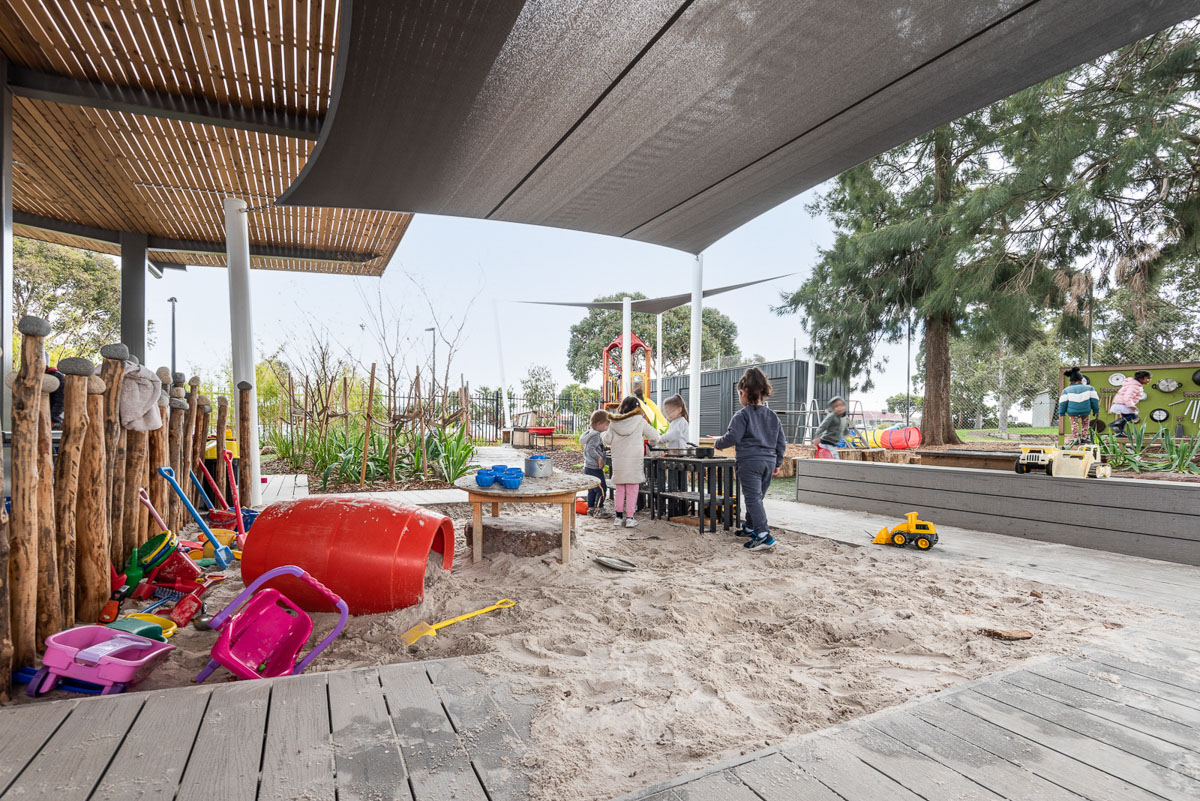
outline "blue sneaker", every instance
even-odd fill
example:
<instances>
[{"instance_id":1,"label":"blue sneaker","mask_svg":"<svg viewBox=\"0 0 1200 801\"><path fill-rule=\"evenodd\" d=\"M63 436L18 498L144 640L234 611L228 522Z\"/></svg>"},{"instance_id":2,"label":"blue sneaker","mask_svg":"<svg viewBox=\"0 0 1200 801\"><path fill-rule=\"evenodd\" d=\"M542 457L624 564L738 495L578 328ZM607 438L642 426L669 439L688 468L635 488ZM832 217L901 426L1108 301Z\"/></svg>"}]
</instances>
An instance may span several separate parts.
<instances>
[{"instance_id":1,"label":"blue sneaker","mask_svg":"<svg viewBox=\"0 0 1200 801\"><path fill-rule=\"evenodd\" d=\"M768 532L754 534L744 545L745 548L753 550L768 550L775 547L776 541L772 535Z\"/></svg>"},{"instance_id":2,"label":"blue sneaker","mask_svg":"<svg viewBox=\"0 0 1200 801\"><path fill-rule=\"evenodd\" d=\"M757 534L745 523L743 523L741 529L740 529L734 533L738 536L745 537L753 537Z\"/></svg>"}]
</instances>

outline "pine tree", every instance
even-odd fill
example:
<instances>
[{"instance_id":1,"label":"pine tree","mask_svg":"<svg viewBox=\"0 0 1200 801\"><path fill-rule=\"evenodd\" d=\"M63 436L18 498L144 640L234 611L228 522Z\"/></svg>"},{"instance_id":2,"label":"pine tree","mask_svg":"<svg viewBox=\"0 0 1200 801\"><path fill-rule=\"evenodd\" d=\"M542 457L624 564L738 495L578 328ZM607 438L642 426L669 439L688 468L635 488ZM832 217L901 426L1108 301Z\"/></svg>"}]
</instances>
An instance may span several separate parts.
<instances>
[{"instance_id":1,"label":"pine tree","mask_svg":"<svg viewBox=\"0 0 1200 801\"><path fill-rule=\"evenodd\" d=\"M951 413L951 337L968 328L977 342L1021 342L1055 316L1064 335L1077 334L1091 305L1084 301L1109 282L1147 293L1165 264L1194 263L1200 246L1200 57L1196 22L1189 22L1141 41L948 124L842 174L810 208L833 221L837 238L814 268L812 276L776 310L782 313L804 311L817 350L839 374L862 376L864 388L870 388L875 348L882 342L898 342L912 316L922 324L925 386L922 425L923 439L930 444L958 443Z\"/></svg>"}]
</instances>

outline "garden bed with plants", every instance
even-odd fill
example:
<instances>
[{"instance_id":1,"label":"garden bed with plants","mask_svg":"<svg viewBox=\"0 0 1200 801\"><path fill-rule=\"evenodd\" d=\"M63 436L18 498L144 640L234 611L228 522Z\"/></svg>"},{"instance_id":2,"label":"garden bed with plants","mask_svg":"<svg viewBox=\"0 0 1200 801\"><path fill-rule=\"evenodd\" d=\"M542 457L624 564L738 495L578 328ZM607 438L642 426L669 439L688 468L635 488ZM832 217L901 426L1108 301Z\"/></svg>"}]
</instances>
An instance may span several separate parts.
<instances>
[{"instance_id":1,"label":"garden bed with plants","mask_svg":"<svg viewBox=\"0 0 1200 801\"><path fill-rule=\"evenodd\" d=\"M1176 439L1168 428L1164 427L1152 436L1148 434L1145 426L1137 427L1130 426L1127 430L1127 436L1123 441L1109 433L1101 434L1099 440L1100 450L1105 462L1112 466L1114 473L1127 478L1145 478L1159 480L1200 482L1200 438L1186 439Z\"/></svg>"}]
</instances>

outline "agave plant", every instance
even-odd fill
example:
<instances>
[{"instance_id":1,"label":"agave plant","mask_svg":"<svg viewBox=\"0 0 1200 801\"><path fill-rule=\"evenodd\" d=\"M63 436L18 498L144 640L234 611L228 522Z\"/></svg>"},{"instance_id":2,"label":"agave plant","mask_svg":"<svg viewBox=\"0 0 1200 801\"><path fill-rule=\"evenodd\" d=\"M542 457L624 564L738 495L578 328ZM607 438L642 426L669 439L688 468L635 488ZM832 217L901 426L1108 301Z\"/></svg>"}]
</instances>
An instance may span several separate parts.
<instances>
[{"instance_id":1,"label":"agave plant","mask_svg":"<svg viewBox=\"0 0 1200 801\"><path fill-rule=\"evenodd\" d=\"M474 443L463 426L450 430L439 430L434 438L437 452L436 458L431 454L431 461L435 462L441 473L443 480L451 483L467 474L476 449Z\"/></svg>"}]
</instances>

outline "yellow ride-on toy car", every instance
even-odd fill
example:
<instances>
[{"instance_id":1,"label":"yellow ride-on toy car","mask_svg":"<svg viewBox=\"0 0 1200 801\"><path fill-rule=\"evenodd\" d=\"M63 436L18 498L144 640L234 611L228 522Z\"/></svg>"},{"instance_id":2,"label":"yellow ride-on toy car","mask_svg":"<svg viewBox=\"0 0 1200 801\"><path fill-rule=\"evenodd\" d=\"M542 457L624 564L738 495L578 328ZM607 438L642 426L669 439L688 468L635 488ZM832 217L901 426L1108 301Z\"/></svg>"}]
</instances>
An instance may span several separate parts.
<instances>
[{"instance_id":1,"label":"yellow ride-on toy car","mask_svg":"<svg viewBox=\"0 0 1200 801\"><path fill-rule=\"evenodd\" d=\"M1037 470L1056 477L1099 478L1111 477L1112 469L1110 465L1103 463L1098 446L1094 444L1083 444L1072 448L1060 449L1056 447L1023 446L1021 455L1015 463L1015 471L1019 474L1025 474Z\"/></svg>"},{"instance_id":2,"label":"yellow ride-on toy car","mask_svg":"<svg viewBox=\"0 0 1200 801\"><path fill-rule=\"evenodd\" d=\"M939 541L935 526L930 522L917 520L918 512L910 512L906 514L906 522L890 528L885 527L880 530L873 540L873 544L889 544L899 547L903 547L910 544L921 550L928 550Z\"/></svg>"}]
</instances>

